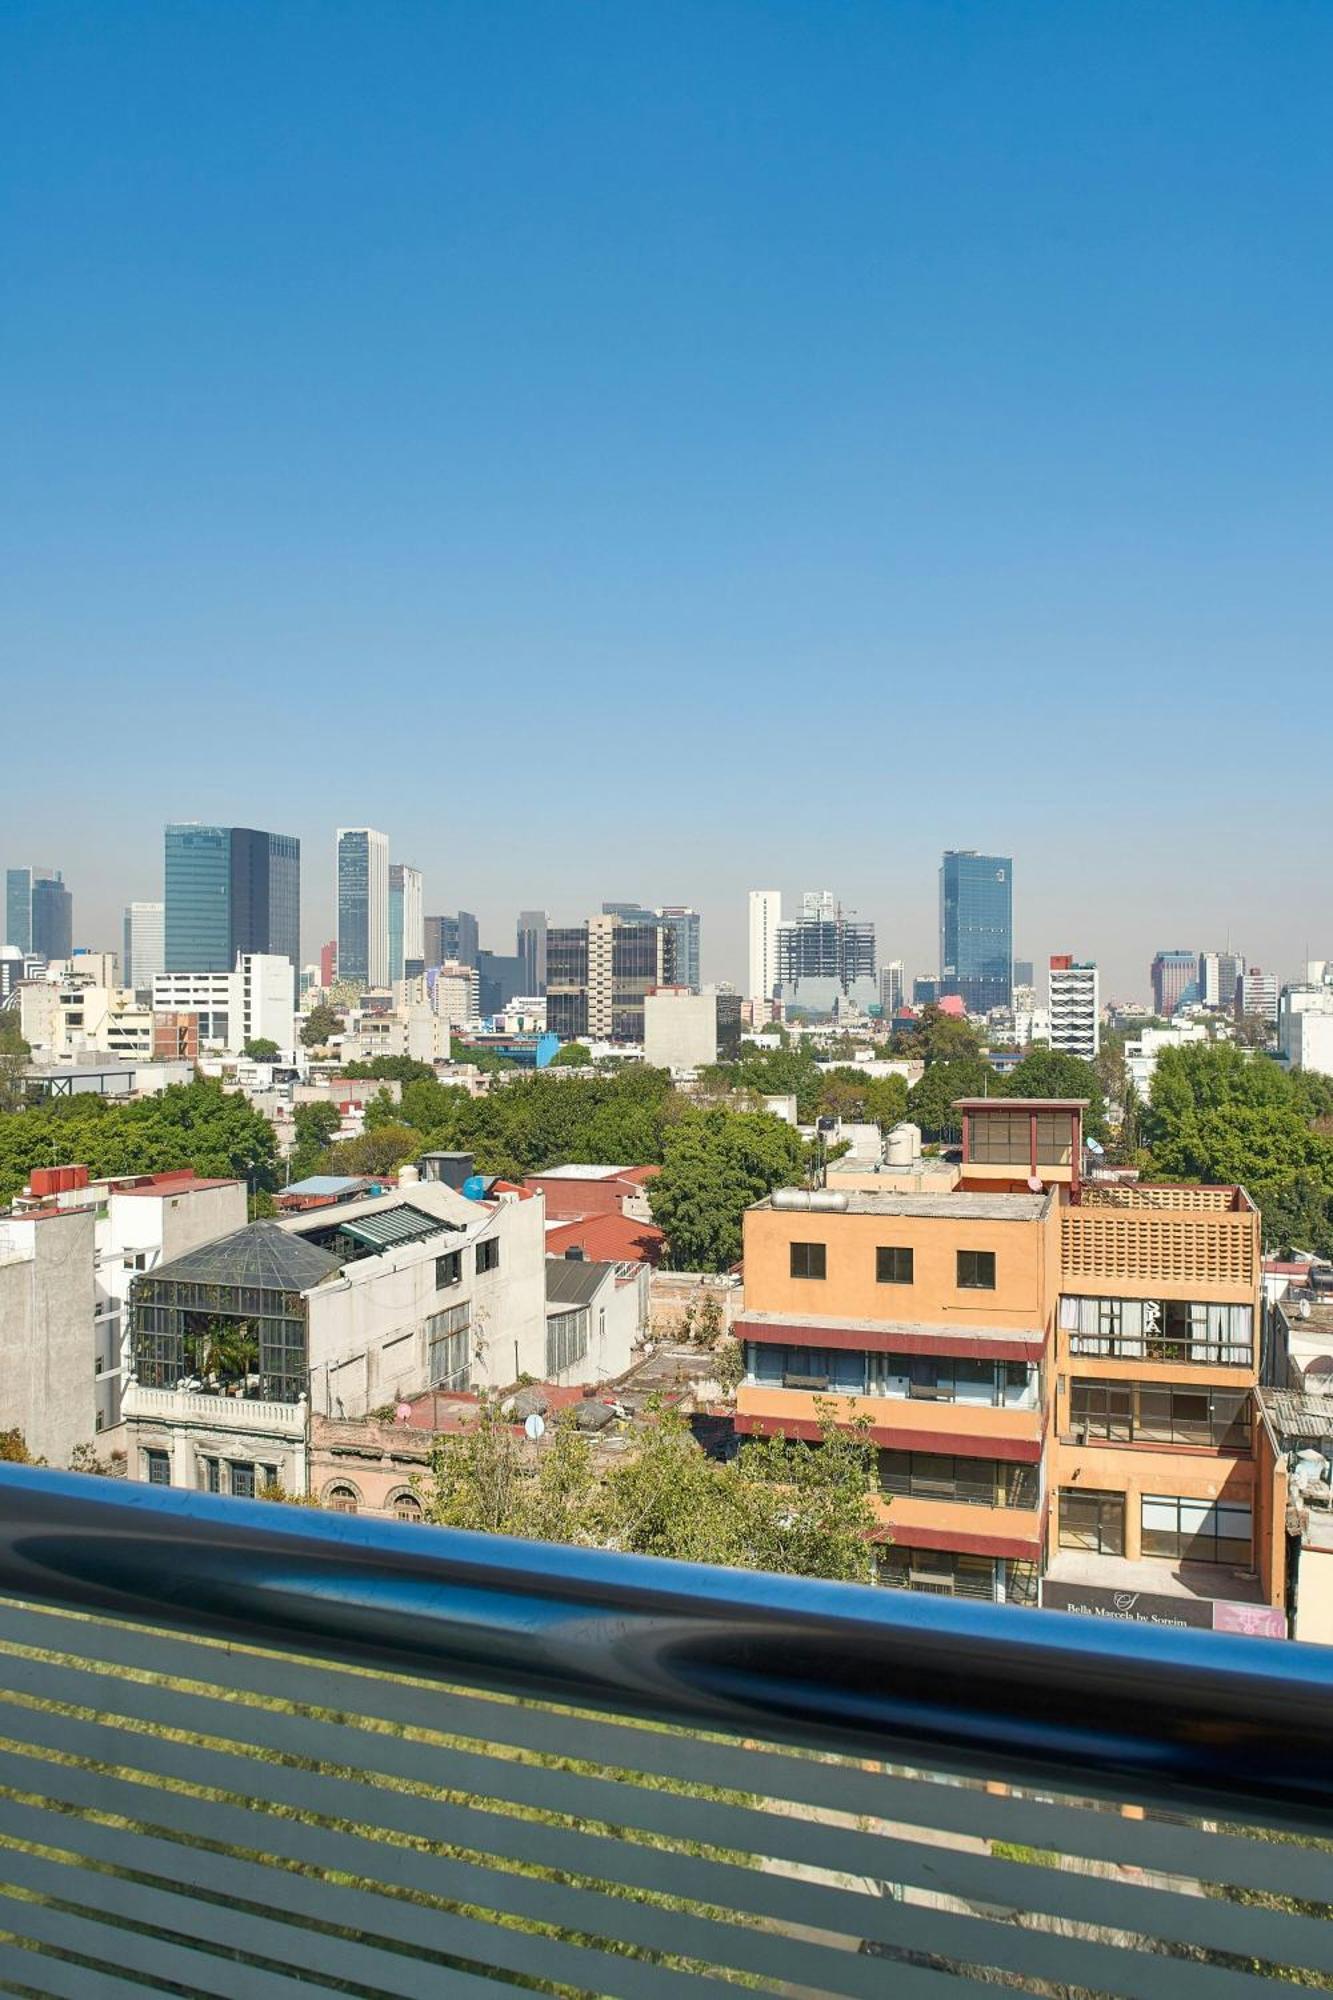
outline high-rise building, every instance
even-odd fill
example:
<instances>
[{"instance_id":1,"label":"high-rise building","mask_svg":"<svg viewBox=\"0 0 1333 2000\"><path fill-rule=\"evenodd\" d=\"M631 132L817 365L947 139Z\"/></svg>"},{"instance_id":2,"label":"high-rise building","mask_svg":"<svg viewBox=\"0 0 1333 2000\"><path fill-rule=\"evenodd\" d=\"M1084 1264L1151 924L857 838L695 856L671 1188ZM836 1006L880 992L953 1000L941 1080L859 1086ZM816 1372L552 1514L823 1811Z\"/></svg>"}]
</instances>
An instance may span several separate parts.
<instances>
[{"instance_id":1,"label":"high-rise building","mask_svg":"<svg viewBox=\"0 0 1333 2000\"><path fill-rule=\"evenodd\" d=\"M479 927L477 917L472 913L460 909L457 916L457 958L460 963L472 967L477 966L479 947Z\"/></svg>"},{"instance_id":2,"label":"high-rise building","mask_svg":"<svg viewBox=\"0 0 1333 2000\"><path fill-rule=\"evenodd\" d=\"M1100 1044L1100 1010L1099 971L1096 963L1076 961L1069 955L1051 956L1049 963L1049 1041L1051 1048L1090 1062L1097 1056Z\"/></svg>"},{"instance_id":3,"label":"high-rise building","mask_svg":"<svg viewBox=\"0 0 1333 2000\"><path fill-rule=\"evenodd\" d=\"M389 982L395 983L406 978L418 977L425 970L425 922L423 911L422 873L419 869L405 864L390 863L388 874L388 926Z\"/></svg>"},{"instance_id":4,"label":"high-rise building","mask_svg":"<svg viewBox=\"0 0 1333 2000\"><path fill-rule=\"evenodd\" d=\"M683 906L661 906L655 913L659 924L669 935L668 959L672 984L697 992L701 990L700 916L696 910Z\"/></svg>"},{"instance_id":5,"label":"high-rise building","mask_svg":"<svg viewBox=\"0 0 1333 2000\"><path fill-rule=\"evenodd\" d=\"M69 959L72 952L72 897L59 874L34 871L31 898L31 950L49 962Z\"/></svg>"},{"instance_id":6,"label":"high-rise building","mask_svg":"<svg viewBox=\"0 0 1333 2000\"><path fill-rule=\"evenodd\" d=\"M6 870L5 931L3 942L25 953L37 953L44 957L69 957L72 940L72 901L64 891L71 937L61 952L47 952L37 938L34 907L38 886L45 884L63 887L63 877L59 870L35 867L19 867ZM56 922L58 937L63 919L60 913L60 898L49 896L43 907L43 923Z\"/></svg>"},{"instance_id":7,"label":"high-rise building","mask_svg":"<svg viewBox=\"0 0 1333 2000\"><path fill-rule=\"evenodd\" d=\"M1013 963L1013 985L1017 988L1033 988L1035 983L1035 974L1033 961L1015 959Z\"/></svg>"},{"instance_id":8,"label":"high-rise building","mask_svg":"<svg viewBox=\"0 0 1333 2000\"><path fill-rule=\"evenodd\" d=\"M1198 997L1198 954L1190 949L1158 950L1152 964L1151 978L1154 1012L1168 1019L1181 1006Z\"/></svg>"},{"instance_id":9,"label":"high-rise building","mask_svg":"<svg viewBox=\"0 0 1333 2000\"><path fill-rule=\"evenodd\" d=\"M1228 950L1220 952L1204 952L1199 954L1197 970L1198 998L1205 1007L1231 1013L1234 1007L1238 982L1244 974L1246 964L1245 955Z\"/></svg>"},{"instance_id":10,"label":"high-rise building","mask_svg":"<svg viewBox=\"0 0 1333 2000\"><path fill-rule=\"evenodd\" d=\"M1012 1005L1013 971L1012 938L1012 859L965 850L944 852L940 873L940 996L961 996L969 1013L982 1014Z\"/></svg>"},{"instance_id":11,"label":"high-rise building","mask_svg":"<svg viewBox=\"0 0 1333 2000\"><path fill-rule=\"evenodd\" d=\"M329 940L322 945L320 951L320 980L321 988L327 991L335 982L337 966L337 949L336 940Z\"/></svg>"},{"instance_id":12,"label":"high-rise building","mask_svg":"<svg viewBox=\"0 0 1333 2000\"><path fill-rule=\"evenodd\" d=\"M778 978L784 993L797 991L802 978L837 982L844 995L857 980L876 977L875 929L872 922L853 921L829 892L808 892L803 896L802 917L778 924L777 955Z\"/></svg>"},{"instance_id":13,"label":"high-rise building","mask_svg":"<svg viewBox=\"0 0 1333 2000\"><path fill-rule=\"evenodd\" d=\"M751 1001L767 1002L772 999L779 980L778 963L778 932L781 921L781 892L774 888L749 891L748 981L747 996Z\"/></svg>"},{"instance_id":14,"label":"high-rise building","mask_svg":"<svg viewBox=\"0 0 1333 2000\"><path fill-rule=\"evenodd\" d=\"M455 918L437 915L424 917L424 949L428 969L457 958L457 923Z\"/></svg>"},{"instance_id":15,"label":"high-rise building","mask_svg":"<svg viewBox=\"0 0 1333 2000\"><path fill-rule=\"evenodd\" d=\"M666 932L654 921L642 922L603 912L580 925L552 927L547 932L547 1026L563 1040L591 1037L627 1042L642 1042L644 1022L644 997L651 988L671 983L667 976L668 945Z\"/></svg>"},{"instance_id":16,"label":"high-rise building","mask_svg":"<svg viewBox=\"0 0 1333 2000\"><path fill-rule=\"evenodd\" d=\"M287 958L295 971L300 961L300 844L298 838L254 829L173 822L165 828L164 871L164 954L166 971L229 972L240 953Z\"/></svg>"},{"instance_id":17,"label":"high-rise building","mask_svg":"<svg viewBox=\"0 0 1333 2000\"><path fill-rule=\"evenodd\" d=\"M525 997L536 997L545 993L547 978L547 943L548 915L545 910L523 910L518 913L516 943L516 955L523 961L524 979L523 993Z\"/></svg>"},{"instance_id":18,"label":"high-rise building","mask_svg":"<svg viewBox=\"0 0 1333 2000\"><path fill-rule=\"evenodd\" d=\"M126 988L150 992L154 978L165 970L165 905L161 902L142 901L130 903L124 911L121 980Z\"/></svg>"},{"instance_id":19,"label":"high-rise building","mask_svg":"<svg viewBox=\"0 0 1333 2000\"><path fill-rule=\"evenodd\" d=\"M1272 1023L1277 1022L1279 1010L1278 980L1276 975L1264 973L1259 966L1248 967L1241 975L1237 984L1234 1009L1237 1020L1253 1017Z\"/></svg>"},{"instance_id":20,"label":"high-rise building","mask_svg":"<svg viewBox=\"0 0 1333 2000\"><path fill-rule=\"evenodd\" d=\"M339 979L370 987L382 987L389 982L389 841L385 834L365 827L337 829L337 897L338 929L337 942Z\"/></svg>"},{"instance_id":21,"label":"high-rise building","mask_svg":"<svg viewBox=\"0 0 1333 2000\"><path fill-rule=\"evenodd\" d=\"M902 960L894 960L881 967L879 972L880 1004L884 1017L891 1017L902 1008L905 998L905 968Z\"/></svg>"}]
</instances>

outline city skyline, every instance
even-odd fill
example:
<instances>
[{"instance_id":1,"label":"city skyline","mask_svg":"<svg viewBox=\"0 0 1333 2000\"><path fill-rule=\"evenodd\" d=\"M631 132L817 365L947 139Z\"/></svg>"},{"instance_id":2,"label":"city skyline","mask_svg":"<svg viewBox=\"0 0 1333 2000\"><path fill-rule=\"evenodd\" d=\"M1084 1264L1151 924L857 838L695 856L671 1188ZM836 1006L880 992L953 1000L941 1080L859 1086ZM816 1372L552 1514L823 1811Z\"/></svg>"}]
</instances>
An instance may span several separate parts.
<instances>
[{"instance_id":1,"label":"city skyline","mask_svg":"<svg viewBox=\"0 0 1333 2000\"><path fill-rule=\"evenodd\" d=\"M1097 956L1110 994L1139 993L1158 947L1226 943L1282 974L1327 951L1324 850L1276 813L1183 810L1183 799L1248 796L1258 695L1276 683L1316 764L1330 736L1324 689L1333 618L1326 582L1333 420L1319 329L1333 300L1325 105L1333 16L1257 6L1098 15L1082 9L853 10L831 34L823 9L435 10L306 24L247 1L134 35L113 11L25 10L7 40L9 144L35 171L5 218L7 446L4 495L6 720L16 743L44 744L59 693L62 763L81 776L56 799L41 757L15 759L0 812L0 858L62 866L81 940L115 944L124 904L162 894L154 853L166 818L292 828L306 844L307 958L332 930L331 886L317 862L335 824L375 823L424 874L429 909L477 908L489 943L507 951L520 907L570 922L621 893L701 910L707 975L744 983L747 889L832 883L913 973L932 968L938 856L955 845L1015 855L1017 951ZM134 783L106 738L110 690L134 691ZM588 762L594 732L621 752Z\"/></svg>"}]
</instances>

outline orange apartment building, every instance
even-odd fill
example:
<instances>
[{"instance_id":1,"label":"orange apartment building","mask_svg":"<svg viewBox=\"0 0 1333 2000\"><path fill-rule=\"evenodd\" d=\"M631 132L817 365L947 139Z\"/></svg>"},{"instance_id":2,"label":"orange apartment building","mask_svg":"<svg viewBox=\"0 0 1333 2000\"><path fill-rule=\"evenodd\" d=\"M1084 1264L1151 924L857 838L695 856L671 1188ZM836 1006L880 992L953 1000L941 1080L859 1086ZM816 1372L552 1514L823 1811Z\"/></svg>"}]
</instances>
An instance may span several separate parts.
<instances>
[{"instance_id":1,"label":"orange apartment building","mask_svg":"<svg viewBox=\"0 0 1333 2000\"><path fill-rule=\"evenodd\" d=\"M1260 1272L1259 1216L1242 1189L1082 1184L1082 1104L1068 1101L962 1101L963 1157L954 1188L921 1192L782 1190L747 1213L745 1225L745 1307L734 1331L746 1346L746 1374L737 1396L737 1429L816 1438L821 1403L846 1420L867 1417L876 1448L885 1536L879 1577L890 1586L1236 1630L1284 1631L1285 1476L1257 1400Z\"/></svg>"}]
</instances>

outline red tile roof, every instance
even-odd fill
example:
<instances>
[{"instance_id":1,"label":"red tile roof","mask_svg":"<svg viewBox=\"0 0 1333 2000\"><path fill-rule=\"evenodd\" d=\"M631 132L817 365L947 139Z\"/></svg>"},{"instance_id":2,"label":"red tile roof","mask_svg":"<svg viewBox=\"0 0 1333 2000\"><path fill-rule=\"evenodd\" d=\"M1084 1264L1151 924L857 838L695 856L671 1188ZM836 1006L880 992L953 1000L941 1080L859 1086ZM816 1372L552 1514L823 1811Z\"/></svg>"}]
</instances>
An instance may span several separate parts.
<instances>
[{"instance_id":1,"label":"red tile roof","mask_svg":"<svg viewBox=\"0 0 1333 2000\"><path fill-rule=\"evenodd\" d=\"M587 1258L594 1262L642 1262L656 1265L660 1261L665 1243L665 1232L650 1223L640 1222L616 1213L600 1213L581 1218L563 1219L546 1233L546 1248L550 1255L562 1255L571 1247L582 1248Z\"/></svg>"}]
</instances>

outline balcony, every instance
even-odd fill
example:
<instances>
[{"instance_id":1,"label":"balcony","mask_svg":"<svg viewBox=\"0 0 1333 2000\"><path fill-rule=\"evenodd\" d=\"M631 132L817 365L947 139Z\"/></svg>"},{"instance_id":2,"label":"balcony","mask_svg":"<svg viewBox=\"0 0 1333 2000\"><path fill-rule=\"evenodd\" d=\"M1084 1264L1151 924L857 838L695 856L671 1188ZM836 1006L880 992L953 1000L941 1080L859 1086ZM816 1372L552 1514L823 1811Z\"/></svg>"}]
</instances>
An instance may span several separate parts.
<instances>
[{"instance_id":1,"label":"balcony","mask_svg":"<svg viewBox=\"0 0 1333 2000\"><path fill-rule=\"evenodd\" d=\"M130 1380L123 1389L122 1416L124 1420L260 1433L300 1439L305 1437L307 1413L305 1398L297 1402L274 1401L201 1389L197 1391L149 1388Z\"/></svg>"},{"instance_id":2,"label":"balcony","mask_svg":"<svg viewBox=\"0 0 1333 2000\"><path fill-rule=\"evenodd\" d=\"M7 1718L0 1776L0 1981L9 1992L84 1997L149 1990L257 2000L322 1992L441 2000L519 1989L671 2000L725 1989L914 2000L991 1987L1126 1994L1145 2000L1239 2000L1296 1971L1323 1988L1333 1975L1327 1840L1333 1833L1333 1654L1323 1649L672 1564L211 1498L8 1466L0 1468L0 1694Z\"/></svg>"}]
</instances>

